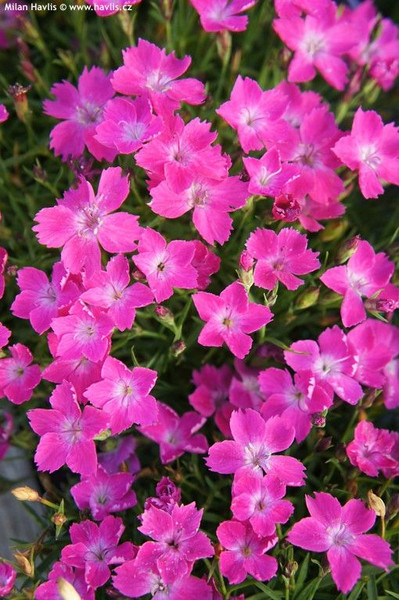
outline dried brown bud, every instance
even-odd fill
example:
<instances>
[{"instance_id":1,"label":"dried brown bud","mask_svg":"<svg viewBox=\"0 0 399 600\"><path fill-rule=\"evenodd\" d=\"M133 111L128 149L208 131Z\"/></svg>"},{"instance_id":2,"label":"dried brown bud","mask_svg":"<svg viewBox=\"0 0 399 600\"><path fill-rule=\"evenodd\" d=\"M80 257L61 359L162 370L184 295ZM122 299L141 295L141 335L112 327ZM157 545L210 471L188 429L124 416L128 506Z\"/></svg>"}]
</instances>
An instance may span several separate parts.
<instances>
[{"instance_id":1,"label":"dried brown bud","mask_svg":"<svg viewBox=\"0 0 399 600\"><path fill-rule=\"evenodd\" d=\"M376 515L382 518L385 518L386 512L386 508L385 504L381 498L375 494L374 494L372 490L369 490L367 496L368 494L368 502L370 509L374 511Z\"/></svg>"}]
</instances>

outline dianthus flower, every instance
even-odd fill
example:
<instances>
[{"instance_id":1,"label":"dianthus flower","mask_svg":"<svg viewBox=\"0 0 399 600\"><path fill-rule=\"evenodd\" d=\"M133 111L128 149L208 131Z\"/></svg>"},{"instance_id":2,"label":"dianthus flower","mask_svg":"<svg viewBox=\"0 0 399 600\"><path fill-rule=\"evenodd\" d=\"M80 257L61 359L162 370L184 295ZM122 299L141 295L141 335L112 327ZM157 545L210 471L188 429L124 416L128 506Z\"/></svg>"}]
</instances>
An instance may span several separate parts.
<instances>
[{"instance_id":1,"label":"dianthus flower","mask_svg":"<svg viewBox=\"0 0 399 600\"><path fill-rule=\"evenodd\" d=\"M252 408L256 410L259 410L265 398L260 388L258 381L259 369L248 367L242 360L236 359L234 361L234 366L235 372L232 379L229 391L229 399L233 406L240 408Z\"/></svg>"},{"instance_id":2,"label":"dianthus flower","mask_svg":"<svg viewBox=\"0 0 399 600\"><path fill-rule=\"evenodd\" d=\"M101 255L100 246L110 253L131 252L137 248L135 241L139 238L140 232L137 216L123 212L114 213L125 200L129 192L129 184L128 177L123 176L120 166L102 171L97 196L88 180L81 176L77 189L69 189L61 199L57 199L58 206L41 209L34 219L39 223L32 228L37 234L39 242L50 248L62 247L61 258L66 269L73 273L78 273L84 268L88 277L101 268Z\"/></svg>"},{"instance_id":3,"label":"dianthus flower","mask_svg":"<svg viewBox=\"0 0 399 600\"><path fill-rule=\"evenodd\" d=\"M95 139L96 127L101 121L105 104L113 97L114 93L110 80L110 76L105 74L101 68L94 67L89 71L86 66L78 81L78 89L69 82L56 83L51 89L51 93L55 96L56 100L45 100L43 104L44 111L47 115L64 120L53 128L50 135L51 139L50 147L54 150L56 155L61 155L64 162L70 156L75 159L82 154L86 145L91 154L98 160L105 159L112 162L116 154L115 150L105 147Z\"/></svg>"},{"instance_id":4,"label":"dianthus flower","mask_svg":"<svg viewBox=\"0 0 399 600\"><path fill-rule=\"evenodd\" d=\"M15 570L12 566L5 563L0 563L0 597L5 597L12 592L16 578L17 574Z\"/></svg>"},{"instance_id":5,"label":"dianthus flower","mask_svg":"<svg viewBox=\"0 0 399 600\"><path fill-rule=\"evenodd\" d=\"M192 243L195 249L193 258L191 263L197 272L197 290L205 290L210 284L211 280L210 276L219 271L221 260L216 254L207 248L207 246L198 240L192 240Z\"/></svg>"},{"instance_id":6,"label":"dianthus flower","mask_svg":"<svg viewBox=\"0 0 399 600\"><path fill-rule=\"evenodd\" d=\"M12 332L1 323L0 324L0 348L2 348L7 345Z\"/></svg>"},{"instance_id":7,"label":"dianthus flower","mask_svg":"<svg viewBox=\"0 0 399 600\"><path fill-rule=\"evenodd\" d=\"M196 388L194 392L189 395L188 399L192 407L205 417L209 417L217 411L224 402L228 401L229 389L232 377L232 373L230 367L225 365L220 368L206 364L198 371L193 371L192 377Z\"/></svg>"},{"instance_id":8,"label":"dianthus flower","mask_svg":"<svg viewBox=\"0 0 399 600\"><path fill-rule=\"evenodd\" d=\"M193 295L193 301L201 319L207 322L199 335L198 343L204 346L222 346L224 341L233 354L239 358L244 358L250 351L252 344L252 340L248 334L258 330L272 320L272 314L269 308L260 304L250 303L245 287L237 281L230 285L218 296L205 292L200 292Z\"/></svg>"},{"instance_id":9,"label":"dianthus flower","mask_svg":"<svg viewBox=\"0 0 399 600\"><path fill-rule=\"evenodd\" d=\"M192 78L178 79L189 68L191 61L191 57L187 56L181 59L177 59L174 52L167 54L165 50L160 48L144 39L139 39L136 47L130 47L123 51L123 59L124 65L115 71L112 78L112 84L115 91L128 95L139 95L148 97L155 111L159 114L173 111L180 108L181 102L195 105L200 104L204 101L206 96L204 86L199 80Z\"/></svg>"},{"instance_id":10,"label":"dianthus flower","mask_svg":"<svg viewBox=\"0 0 399 600\"><path fill-rule=\"evenodd\" d=\"M2 123L6 121L8 119L9 115L9 114L6 108L3 104L0 104L0 123Z\"/></svg>"},{"instance_id":11,"label":"dianthus flower","mask_svg":"<svg viewBox=\"0 0 399 600\"><path fill-rule=\"evenodd\" d=\"M394 445L395 439L389 430L375 428L371 422L361 421L356 427L354 433L354 439L347 445L346 452L352 465L357 467L363 472L372 477L377 477L379 470L396 467L397 462L389 455Z\"/></svg>"},{"instance_id":12,"label":"dianthus flower","mask_svg":"<svg viewBox=\"0 0 399 600\"><path fill-rule=\"evenodd\" d=\"M0 298L2 298L4 294L5 288L5 282L4 273L6 265L8 258L8 254L6 250L4 248L0 247ZM0 222L1 220L1 212L0 214Z\"/></svg>"},{"instance_id":13,"label":"dianthus flower","mask_svg":"<svg viewBox=\"0 0 399 600\"><path fill-rule=\"evenodd\" d=\"M288 541L294 545L315 552L327 552L327 558L331 568L332 577L338 589L345 594L351 590L361 575L361 566L358 557L386 570L393 564L391 557L392 552L388 543L377 535L371 534L364 535L375 523L376 516L375 512L366 508L362 501L355 499L351 499L342 507L337 499L329 494L321 492L315 494L315 498L306 495L306 503L311 516L296 523L288 535Z\"/></svg>"},{"instance_id":14,"label":"dianthus flower","mask_svg":"<svg viewBox=\"0 0 399 600\"><path fill-rule=\"evenodd\" d=\"M246 15L238 16L243 12L251 8L256 4L257 0L189 0L199 14L202 27L206 32L220 32L225 31L242 32L247 28L248 18Z\"/></svg>"},{"instance_id":15,"label":"dianthus flower","mask_svg":"<svg viewBox=\"0 0 399 600\"><path fill-rule=\"evenodd\" d=\"M140 471L140 463L136 453L136 441L132 435L127 435L118 439L114 436L113 436L110 449L106 449L98 454L98 463L110 474L118 473L122 469L134 474Z\"/></svg>"},{"instance_id":16,"label":"dianthus flower","mask_svg":"<svg viewBox=\"0 0 399 600\"><path fill-rule=\"evenodd\" d=\"M32 397L33 389L40 383L41 377L40 369L38 365L31 365L33 358L32 354L28 348L18 343L8 348L11 354L11 358L4 358L0 360L0 394L14 404L21 404L27 401Z\"/></svg>"},{"instance_id":17,"label":"dianthus flower","mask_svg":"<svg viewBox=\"0 0 399 600\"><path fill-rule=\"evenodd\" d=\"M365 198L376 198L384 192L380 180L399 185L399 128L392 123L384 124L379 114L374 111L364 111L359 107L355 114L350 134L344 136L335 144L333 151L340 159L346 165L353 171L358 169L360 190Z\"/></svg>"},{"instance_id":18,"label":"dianthus flower","mask_svg":"<svg viewBox=\"0 0 399 600\"><path fill-rule=\"evenodd\" d=\"M259 159L248 157L243 158L244 165L250 177L248 191L252 194L275 197L279 194L284 185L295 178L299 177L300 170L296 165L281 163L279 153L277 149L273 147Z\"/></svg>"},{"instance_id":19,"label":"dianthus flower","mask_svg":"<svg viewBox=\"0 0 399 600\"><path fill-rule=\"evenodd\" d=\"M35 600L58 600L62 598L59 593L58 582L60 578L61 578L71 584L82 600L95 600L94 591L85 581L85 574L83 569L74 569L61 562L56 562L49 574L48 581L38 586L35 591Z\"/></svg>"},{"instance_id":20,"label":"dianthus flower","mask_svg":"<svg viewBox=\"0 0 399 600\"><path fill-rule=\"evenodd\" d=\"M4 410L0 410L0 461L4 458L10 445L10 439L14 429L13 419L10 413Z\"/></svg>"}]
</instances>

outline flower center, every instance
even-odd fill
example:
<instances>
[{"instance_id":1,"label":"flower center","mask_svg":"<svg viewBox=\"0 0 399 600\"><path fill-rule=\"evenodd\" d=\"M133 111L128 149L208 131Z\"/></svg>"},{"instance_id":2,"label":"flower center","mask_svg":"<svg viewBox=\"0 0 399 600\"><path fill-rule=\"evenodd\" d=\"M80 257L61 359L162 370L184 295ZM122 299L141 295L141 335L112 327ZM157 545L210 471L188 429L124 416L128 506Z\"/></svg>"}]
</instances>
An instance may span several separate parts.
<instances>
[{"instance_id":1,"label":"flower center","mask_svg":"<svg viewBox=\"0 0 399 600\"><path fill-rule=\"evenodd\" d=\"M322 52L325 48L325 41L321 34L314 32L310 32L305 38L303 42L302 48L310 57L314 58L318 53Z\"/></svg>"},{"instance_id":2,"label":"flower center","mask_svg":"<svg viewBox=\"0 0 399 600\"><path fill-rule=\"evenodd\" d=\"M381 162L381 158L378 155L377 149L375 145L370 145L368 146L363 146L360 151L360 157L362 162L363 162L373 170L377 169Z\"/></svg>"},{"instance_id":3,"label":"flower center","mask_svg":"<svg viewBox=\"0 0 399 600\"><path fill-rule=\"evenodd\" d=\"M99 229L102 224L102 215L97 205L90 205L80 210L77 215L78 235L85 238L90 238L98 235Z\"/></svg>"},{"instance_id":4,"label":"flower center","mask_svg":"<svg viewBox=\"0 0 399 600\"><path fill-rule=\"evenodd\" d=\"M102 112L100 107L97 106L88 102L81 104L77 109L76 113L77 119L80 124L88 126L94 123L98 123L100 121Z\"/></svg>"}]
</instances>

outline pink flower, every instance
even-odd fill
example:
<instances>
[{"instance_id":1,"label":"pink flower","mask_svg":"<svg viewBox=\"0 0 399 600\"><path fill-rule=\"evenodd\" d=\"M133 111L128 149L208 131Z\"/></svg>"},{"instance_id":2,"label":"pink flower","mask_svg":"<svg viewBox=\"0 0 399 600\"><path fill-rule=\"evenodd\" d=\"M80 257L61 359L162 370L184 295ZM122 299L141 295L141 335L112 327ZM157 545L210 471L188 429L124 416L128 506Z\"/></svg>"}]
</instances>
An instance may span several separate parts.
<instances>
[{"instance_id":1,"label":"pink flower","mask_svg":"<svg viewBox=\"0 0 399 600\"><path fill-rule=\"evenodd\" d=\"M392 434L388 430L375 428L371 422L361 421L355 428L353 441L348 444L346 451L351 464L371 477L377 477L379 470L396 467L397 462L390 456L395 440Z\"/></svg>"},{"instance_id":2,"label":"pink flower","mask_svg":"<svg viewBox=\"0 0 399 600\"><path fill-rule=\"evenodd\" d=\"M118 545L119 540L125 528L121 519L112 516L108 516L98 525L88 520L72 524L69 530L72 543L63 548L61 556L63 561L66 565L76 567L85 571L85 581L91 588L96 589L105 584L109 579L111 574L109 565L119 564L133 558L135 553L133 544L126 542Z\"/></svg>"},{"instance_id":3,"label":"pink flower","mask_svg":"<svg viewBox=\"0 0 399 600\"><path fill-rule=\"evenodd\" d=\"M230 584L236 584L244 581L248 574L261 581L265 581L271 579L276 574L277 568L277 562L275 558L265 554L266 551L275 545L277 538L273 537L262 538L255 533L249 523L243 523L232 520L222 522L217 529L216 533L218 538L224 549L220 556L220 570L222 575L226 576Z\"/></svg>"},{"instance_id":4,"label":"pink flower","mask_svg":"<svg viewBox=\"0 0 399 600\"><path fill-rule=\"evenodd\" d=\"M162 130L162 122L160 118L152 116L150 102L145 98L138 97L134 100L122 98L116 98L109 101L105 108L102 122L97 126L95 139L100 143L106 147L116 149L119 154L131 154L136 152L145 143L157 136Z\"/></svg>"},{"instance_id":5,"label":"pink flower","mask_svg":"<svg viewBox=\"0 0 399 600\"><path fill-rule=\"evenodd\" d=\"M375 512L366 508L362 501L355 499L350 500L342 507L336 498L326 493L316 493L314 499L306 495L306 503L311 516L296 523L288 535L288 541L297 546L315 552L327 552L327 558L330 565L333 579L338 589L344 593L350 592L361 574L361 565L356 556L386 570L393 564L391 557L391 549L388 543L376 535L364 535L375 523L376 516Z\"/></svg>"},{"instance_id":6,"label":"pink flower","mask_svg":"<svg viewBox=\"0 0 399 600\"><path fill-rule=\"evenodd\" d=\"M352 170L358 170L360 190L365 198L376 198L384 192L381 182L382 180L399 186L399 129L392 123L385 125L376 111L364 111L360 108L355 112L351 133L341 138L335 145L333 150L340 160Z\"/></svg>"},{"instance_id":7,"label":"pink flower","mask_svg":"<svg viewBox=\"0 0 399 600\"><path fill-rule=\"evenodd\" d=\"M216 412L217 413L220 408L228 399L229 391L232 375L230 367L225 365L220 368L206 364L198 371L193 371L193 381L196 386L195 391L189 395L188 399L192 407L205 417L209 417Z\"/></svg>"},{"instance_id":8,"label":"pink flower","mask_svg":"<svg viewBox=\"0 0 399 600\"><path fill-rule=\"evenodd\" d=\"M279 153L277 149L273 147L259 159L248 157L243 158L244 165L250 177L250 181L248 189L251 194L257 194L263 196L267 196L276 197L279 193L285 184L299 176L300 171L298 167L294 165L281 163Z\"/></svg>"},{"instance_id":9,"label":"pink flower","mask_svg":"<svg viewBox=\"0 0 399 600\"><path fill-rule=\"evenodd\" d=\"M325 9L314 15L308 15L303 19L298 16L287 18L276 19L273 23L273 27L284 43L294 52L294 56L289 66L288 77L289 82L303 82L312 80L316 75L316 68L329 84L339 90L343 90L347 80L348 66L341 57L351 49L357 42L357 30L349 24L337 20L336 7L333 2L329 2Z\"/></svg>"},{"instance_id":10,"label":"pink flower","mask_svg":"<svg viewBox=\"0 0 399 600\"><path fill-rule=\"evenodd\" d=\"M6 121L8 119L9 115L9 114L6 108L3 104L0 104L0 123L2 123Z\"/></svg>"},{"instance_id":11,"label":"pink flower","mask_svg":"<svg viewBox=\"0 0 399 600\"><path fill-rule=\"evenodd\" d=\"M189 0L199 14L202 27L206 32L220 32L225 31L242 32L247 28L248 16L237 16L246 10L251 8L256 4L257 0Z\"/></svg>"},{"instance_id":12,"label":"pink flower","mask_svg":"<svg viewBox=\"0 0 399 600\"><path fill-rule=\"evenodd\" d=\"M280 91L275 89L266 91L262 90L257 82L250 78L238 76L231 93L230 100L221 105L216 112L233 128L237 130L240 143L245 152L262 149L272 136L283 136L288 128L285 123L278 121L285 109L285 95Z\"/></svg>"},{"instance_id":13,"label":"pink flower","mask_svg":"<svg viewBox=\"0 0 399 600\"><path fill-rule=\"evenodd\" d=\"M110 76L105 74L101 68L94 67L89 71L86 66L78 81L78 89L67 81L55 84L51 89L51 93L55 96L56 100L45 100L43 104L45 114L64 121L55 126L51 132L51 140L50 147L54 150L56 155L61 155L64 162L70 156L75 159L82 154L86 145L91 154L98 160L105 159L112 162L117 152L103 146L95 139L96 127L101 121L104 107L108 100L115 94L110 81Z\"/></svg>"},{"instance_id":14,"label":"pink flower","mask_svg":"<svg viewBox=\"0 0 399 600\"><path fill-rule=\"evenodd\" d=\"M4 248L0 247L0 297L1 299L4 295L5 287L5 280L4 273L8 258L8 254L7 252ZM0 214L0 222L1 220L1 212Z\"/></svg>"},{"instance_id":15,"label":"pink flower","mask_svg":"<svg viewBox=\"0 0 399 600\"><path fill-rule=\"evenodd\" d=\"M285 485L301 486L304 482L304 466L296 458L274 454L288 448L294 440L294 428L288 428L280 417L272 417L266 422L258 412L252 409L233 411L230 421L230 426L233 439L215 443L209 450L209 456L206 461L209 468L215 472L225 474L236 473L240 475L251 471L260 476L263 472L278 477Z\"/></svg>"},{"instance_id":16,"label":"pink flower","mask_svg":"<svg viewBox=\"0 0 399 600\"><path fill-rule=\"evenodd\" d=\"M155 384L157 376L156 371L141 367L136 367L131 371L120 361L108 355L104 363L101 373L102 380L91 385L83 395L95 406L101 408L108 417L112 433L117 434L132 426L133 423L149 425L157 421L157 404L155 398L149 394Z\"/></svg>"},{"instance_id":17,"label":"pink flower","mask_svg":"<svg viewBox=\"0 0 399 600\"><path fill-rule=\"evenodd\" d=\"M139 4L142 0L113 0L110 2L107 0L86 0L87 3L94 7L96 14L101 17L107 17L127 9L123 7L133 6Z\"/></svg>"},{"instance_id":18,"label":"pink flower","mask_svg":"<svg viewBox=\"0 0 399 600\"><path fill-rule=\"evenodd\" d=\"M137 529L156 541L147 543L157 554L157 566L163 579L167 583L171 583L179 577L190 574L193 562L199 559L213 556L214 552L213 548L206 534L198 531L204 510L197 510L194 502L188 505L180 505L175 504L170 512L152 506L143 513L141 517L142 525Z\"/></svg>"},{"instance_id":19,"label":"pink flower","mask_svg":"<svg viewBox=\"0 0 399 600\"><path fill-rule=\"evenodd\" d=\"M77 506L81 510L89 509L94 519L101 521L111 513L126 510L136 505L137 501L135 493L131 488L133 481L133 476L129 473L121 473L109 474L100 466L98 466L97 472L71 487L70 492Z\"/></svg>"},{"instance_id":20,"label":"pink flower","mask_svg":"<svg viewBox=\"0 0 399 600\"><path fill-rule=\"evenodd\" d=\"M327 392L322 385L318 385L310 372L302 371L295 374L293 383L291 376L287 370L270 368L261 372L259 376L259 384L265 398L265 402L261 408L261 414L267 420L274 416L281 416L286 424L294 428L295 432L295 438L298 443L304 440L310 431L312 420L312 414L322 412L332 404L332 394Z\"/></svg>"},{"instance_id":21,"label":"pink flower","mask_svg":"<svg viewBox=\"0 0 399 600\"><path fill-rule=\"evenodd\" d=\"M97 470L97 458L94 438L108 427L108 417L101 411L92 407L85 407L82 411L77 401L75 390L71 384L66 382L56 387L50 398L51 409L34 409L28 412L31 428L41 437L35 455L35 461L39 470L52 472L57 470L65 464L74 472L84 475L91 475Z\"/></svg>"},{"instance_id":22,"label":"pink flower","mask_svg":"<svg viewBox=\"0 0 399 600\"><path fill-rule=\"evenodd\" d=\"M346 266L340 266L329 269L319 278L328 287L344 297L341 307L341 318L345 327L351 327L358 324L366 318L366 312L362 300L362 296L369 298L387 285L394 271L394 265L383 252L375 254L373 247L366 241L360 241L355 252L349 260Z\"/></svg>"},{"instance_id":23,"label":"pink flower","mask_svg":"<svg viewBox=\"0 0 399 600\"><path fill-rule=\"evenodd\" d=\"M275 10L280 17L287 17L300 16L302 12L309 14L317 14L328 9L331 0L274 0Z\"/></svg>"},{"instance_id":24,"label":"pink flower","mask_svg":"<svg viewBox=\"0 0 399 600\"><path fill-rule=\"evenodd\" d=\"M210 284L211 280L210 276L219 271L221 261L220 257L207 248L207 246L198 240L193 240L192 243L195 249L194 255L191 263L197 272L198 279L197 284L197 290L205 290Z\"/></svg>"},{"instance_id":25,"label":"pink flower","mask_svg":"<svg viewBox=\"0 0 399 600\"><path fill-rule=\"evenodd\" d=\"M37 234L39 242L50 248L62 247L61 258L65 267L73 273L79 273L84 266L88 278L101 267L101 245L108 253L131 252L136 248L135 240L139 239L140 231L137 216L122 212L111 214L119 208L129 193L128 177L123 177L121 167L114 167L102 171L97 196L88 181L81 176L78 188L68 190L62 199L57 200L58 206L41 209L34 219L39 223L32 228Z\"/></svg>"},{"instance_id":26,"label":"pink flower","mask_svg":"<svg viewBox=\"0 0 399 600\"><path fill-rule=\"evenodd\" d=\"M157 422L153 425L141 426L138 428L143 435L153 440L160 445L160 450L161 460L163 464L171 462L186 452L201 454L206 453L208 446L205 436L201 434L194 435L202 427L206 419L194 412L185 412L181 418L172 408L160 402L157 403L158 409Z\"/></svg>"},{"instance_id":27,"label":"pink flower","mask_svg":"<svg viewBox=\"0 0 399 600\"><path fill-rule=\"evenodd\" d=\"M241 360L235 359L234 362L235 373L232 379L229 391L229 400L235 407L242 408L252 408L256 410L259 410L264 400L264 396L260 388L258 381L259 369L249 367Z\"/></svg>"},{"instance_id":28,"label":"pink flower","mask_svg":"<svg viewBox=\"0 0 399 600\"><path fill-rule=\"evenodd\" d=\"M371 43L367 53L370 59L370 74L372 78L376 80L383 90L387 91L392 88L399 73L399 61L398 57L399 49L399 28L389 19L382 19L378 24L379 34L377 38Z\"/></svg>"},{"instance_id":29,"label":"pink flower","mask_svg":"<svg viewBox=\"0 0 399 600\"><path fill-rule=\"evenodd\" d=\"M192 289L197 286L197 273L191 264L196 249L190 242L177 240L167 243L160 233L152 229L146 228L141 236L138 248L139 254L133 257L134 264L145 274L151 290L157 302L161 302L172 296L173 288Z\"/></svg>"},{"instance_id":30,"label":"pink flower","mask_svg":"<svg viewBox=\"0 0 399 600\"><path fill-rule=\"evenodd\" d=\"M17 295L11 307L12 314L20 318L29 319L34 330L40 334L44 333L50 326L53 319L59 315L60 310L65 309L78 299L80 293L76 284L68 278L68 274L62 262L59 262L54 265L51 283L44 271L31 267L26 267L18 271L17 280L21 293Z\"/></svg>"},{"instance_id":31,"label":"pink flower","mask_svg":"<svg viewBox=\"0 0 399 600\"><path fill-rule=\"evenodd\" d=\"M192 173L182 173L179 178L173 177L167 178L155 187L150 188L152 200L150 206L154 212L167 218L177 218L193 209L192 217L194 225L203 238L210 244L223 244L229 239L232 228L232 220L227 214L243 207L248 197L248 186L237 177L227 177L223 180L217 181L201 177Z\"/></svg>"},{"instance_id":32,"label":"pink flower","mask_svg":"<svg viewBox=\"0 0 399 600\"><path fill-rule=\"evenodd\" d=\"M58 581L61 576L64 579L74 587L76 591L80 596L81 600L95 600L94 594L94 590L90 588L85 581L84 573L84 569L74 569L61 562L56 562L49 574L48 581L38 586L35 591L35 600L61 600L58 588Z\"/></svg>"},{"instance_id":33,"label":"pink flower","mask_svg":"<svg viewBox=\"0 0 399 600\"><path fill-rule=\"evenodd\" d=\"M5 597L12 592L16 578L17 574L15 570L12 566L5 563L0 563L0 597Z\"/></svg>"},{"instance_id":34,"label":"pink flower","mask_svg":"<svg viewBox=\"0 0 399 600\"><path fill-rule=\"evenodd\" d=\"M98 463L110 474L118 473L122 466L131 473L136 473L140 471L140 463L136 453L136 441L132 435L128 435L116 440L116 446L108 451L100 452L98 455Z\"/></svg>"},{"instance_id":35,"label":"pink flower","mask_svg":"<svg viewBox=\"0 0 399 600\"><path fill-rule=\"evenodd\" d=\"M328 394L333 391L342 399L352 405L356 404L363 395L363 391L360 385L353 377L353 372L355 367L356 357L349 351L346 335L336 324L334 327L325 329L318 338L318 344L313 340L305 340L294 342L291 346L291 351L284 351L285 359L288 365L296 371L309 371L315 376L316 382L322 384Z\"/></svg>"},{"instance_id":36,"label":"pink flower","mask_svg":"<svg viewBox=\"0 0 399 600\"><path fill-rule=\"evenodd\" d=\"M0 348L2 348L7 345L12 332L1 323L0 324Z\"/></svg>"},{"instance_id":37,"label":"pink flower","mask_svg":"<svg viewBox=\"0 0 399 600\"><path fill-rule=\"evenodd\" d=\"M32 397L33 389L40 383L41 377L40 369L38 365L31 365L33 357L29 349L23 345L18 343L8 348L11 354L11 358L4 358L0 360L0 394L5 397L11 402L18 405L27 401Z\"/></svg>"},{"instance_id":38,"label":"pink flower","mask_svg":"<svg viewBox=\"0 0 399 600\"><path fill-rule=\"evenodd\" d=\"M167 55L165 49L161 49L155 45L140 38L136 47L130 47L123 51L123 59L124 65L115 71L112 78L112 83L114 90L126 95L138 95L147 96L155 110L158 114L173 111L180 107L181 102L197 105L202 103L206 96L203 84L196 79L190 78L176 80L190 67L191 59L188 55L181 59L177 59L174 52Z\"/></svg>"},{"instance_id":39,"label":"pink flower","mask_svg":"<svg viewBox=\"0 0 399 600\"><path fill-rule=\"evenodd\" d=\"M10 446L10 439L12 435L14 428L14 424L13 419L10 413L4 410L0 410L0 461L4 458Z\"/></svg>"},{"instance_id":40,"label":"pink flower","mask_svg":"<svg viewBox=\"0 0 399 600\"><path fill-rule=\"evenodd\" d=\"M249 302L247 293L244 286L237 281L230 285L218 296L205 292L200 292L193 295L193 301L201 319L207 322L199 335L198 343L204 346L218 347L225 343L235 356L242 359L249 353L252 345L252 340L248 334L258 330L272 320L272 313L268 307Z\"/></svg>"},{"instance_id":41,"label":"pink flower","mask_svg":"<svg viewBox=\"0 0 399 600\"><path fill-rule=\"evenodd\" d=\"M248 519L256 535L263 537L271 536L275 535L276 528L276 524L281 523L286 523L294 510L292 503L286 500L282 500L286 493L286 487L278 478L270 475L260 477L256 474L250 472L241 475L234 482L231 509L235 518L240 521L247 521Z\"/></svg>"},{"instance_id":42,"label":"pink flower","mask_svg":"<svg viewBox=\"0 0 399 600\"><path fill-rule=\"evenodd\" d=\"M96 271L85 283L86 291L81 294L80 299L87 303L107 310L106 314L112 319L114 324L121 332L131 328L135 319L136 312L135 308L146 306L152 303L153 299L153 295L149 288L141 283L137 282L130 286L130 273L129 264L127 258L122 255L118 255L110 259L106 267L106 271Z\"/></svg>"},{"instance_id":43,"label":"pink flower","mask_svg":"<svg viewBox=\"0 0 399 600\"><path fill-rule=\"evenodd\" d=\"M295 290L304 282L295 275L302 275L312 272L320 267L320 263L317 258L318 254L307 248L307 237L292 228L284 228L279 234L267 229L258 229L250 235L246 245L249 255L257 261L254 273L254 282L258 286L272 291L278 280L290 290Z\"/></svg>"}]
</instances>

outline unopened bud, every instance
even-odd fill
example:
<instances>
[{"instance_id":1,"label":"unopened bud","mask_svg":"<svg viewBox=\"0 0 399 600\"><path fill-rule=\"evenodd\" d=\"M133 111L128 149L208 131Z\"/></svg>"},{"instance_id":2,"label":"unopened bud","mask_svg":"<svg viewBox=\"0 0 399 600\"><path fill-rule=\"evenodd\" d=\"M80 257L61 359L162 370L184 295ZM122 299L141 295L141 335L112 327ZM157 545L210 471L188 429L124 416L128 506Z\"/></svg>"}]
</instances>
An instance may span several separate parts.
<instances>
[{"instance_id":1,"label":"unopened bud","mask_svg":"<svg viewBox=\"0 0 399 600\"><path fill-rule=\"evenodd\" d=\"M301 207L298 201L290 194L281 194L276 197L273 205L272 212L273 217L277 220L281 220L289 223L293 222L298 219L301 212Z\"/></svg>"},{"instance_id":2,"label":"unopened bud","mask_svg":"<svg viewBox=\"0 0 399 600\"><path fill-rule=\"evenodd\" d=\"M250 271L253 269L255 262L254 258L245 250L241 253L241 254L239 262L240 268L245 271Z\"/></svg>"},{"instance_id":3,"label":"unopened bud","mask_svg":"<svg viewBox=\"0 0 399 600\"><path fill-rule=\"evenodd\" d=\"M368 497L368 502L370 509L374 511L376 515L382 518L385 518L386 513L386 509L385 504L382 499L375 494L374 494L372 490L369 490L367 495Z\"/></svg>"},{"instance_id":4,"label":"unopened bud","mask_svg":"<svg viewBox=\"0 0 399 600\"><path fill-rule=\"evenodd\" d=\"M60 595L63 600L83 600L79 594L71 583L61 577L57 579L57 585L58 591Z\"/></svg>"},{"instance_id":5,"label":"unopened bud","mask_svg":"<svg viewBox=\"0 0 399 600\"><path fill-rule=\"evenodd\" d=\"M320 288L311 286L300 294L296 300L295 304L296 308L301 310L306 309L316 304L318 300L320 292Z\"/></svg>"},{"instance_id":6,"label":"unopened bud","mask_svg":"<svg viewBox=\"0 0 399 600\"><path fill-rule=\"evenodd\" d=\"M284 568L284 575L289 578L293 576L294 576L297 571L299 566L297 562L293 560L289 560L291 561L288 561Z\"/></svg>"},{"instance_id":7,"label":"unopened bud","mask_svg":"<svg viewBox=\"0 0 399 600\"><path fill-rule=\"evenodd\" d=\"M332 437L328 436L326 436L321 438L317 444L316 443L315 450L317 452L323 452L330 448L332 445Z\"/></svg>"},{"instance_id":8,"label":"unopened bud","mask_svg":"<svg viewBox=\"0 0 399 600\"><path fill-rule=\"evenodd\" d=\"M386 507L386 515L387 521L395 517L399 512L399 493L395 493L389 500Z\"/></svg>"},{"instance_id":9,"label":"unopened bud","mask_svg":"<svg viewBox=\"0 0 399 600\"><path fill-rule=\"evenodd\" d=\"M13 555L19 567L24 574L30 577L34 575L34 568L32 563L30 562L25 554L20 552L17 552Z\"/></svg>"},{"instance_id":10,"label":"unopened bud","mask_svg":"<svg viewBox=\"0 0 399 600\"><path fill-rule=\"evenodd\" d=\"M172 312L166 307L161 305L157 305L155 308L156 315L163 321L170 323L174 323L174 316Z\"/></svg>"},{"instance_id":11,"label":"unopened bud","mask_svg":"<svg viewBox=\"0 0 399 600\"><path fill-rule=\"evenodd\" d=\"M331 221L327 223L324 230L320 232L319 237L323 242L327 242L337 240L342 237L344 233L348 226L348 222L342 219L335 221Z\"/></svg>"},{"instance_id":12,"label":"unopened bud","mask_svg":"<svg viewBox=\"0 0 399 600\"><path fill-rule=\"evenodd\" d=\"M20 487L10 490L17 500L22 501L34 502L39 501L40 497L37 491L27 486L22 486L24 487Z\"/></svg>"},{"instance_id":13,"label":"unopened bud","mask_svg":"<svg viewBox=\"0 0 399 600\"><path fill-rule=\"evenodd\" d=\"M18 83L9 86L8 91L12 97L14 101L14 105L18 119L23 122L26 122L29 115L29 106L27 94L31 88L31 85L25 87Z\"/></svg>"},{"instance_id":14,"label":"unopened bud","mask_svg":"<svg viewBox=\"0 0 399 600\"><path fill-rule=\"evenodd\" d=\"M319 428L324 428L326 424L326 417L324 413L316 413L312 414L312 425Z\"/></svg>"},{"instance_id":15,"label":"unopened bud","mask_svg":"<svg viewBox=\"0 0 399 600\"><path fill-rule=\"evenodd\" d=\"M186 348L186 343L182 340L177 340L179 341L174 342L171 347L171 354L175 357L179 356L180 354L184 352Z\"/></svg>"},{"instance_id":16,"label":"unopened bud","mask_svg":"<svg viewBox=\"0 0 399 600\"><path fill-rule=\"evenodd\" d=\"M67 519L65 515L61 513L58 512L54 514L51 519L54 524L58 527L61 527L66 523Z\"/></svg>"},{"instance_id":17,"label":"unopened bud","mask_svg":"<svg viewBox=\"0 0 399 600\"><path fill-rule=\"evenodd\" d=\"M360 239L359 235L354 237L348 240L343 243L340 247L337 254L337 263L341 264L347 261L354 253L357 250Z\"/></svg>"}]
</instances>

